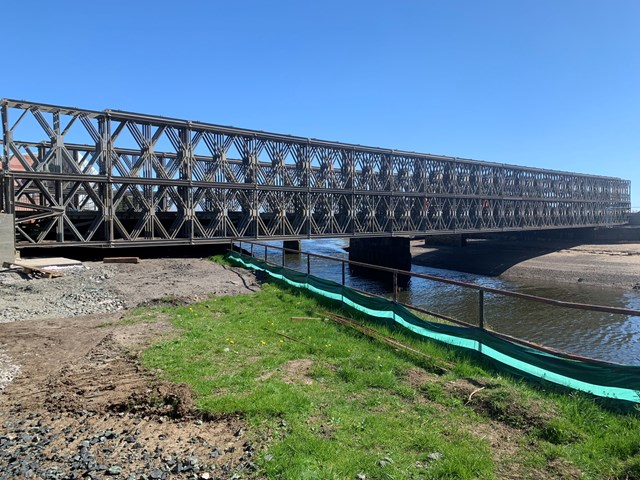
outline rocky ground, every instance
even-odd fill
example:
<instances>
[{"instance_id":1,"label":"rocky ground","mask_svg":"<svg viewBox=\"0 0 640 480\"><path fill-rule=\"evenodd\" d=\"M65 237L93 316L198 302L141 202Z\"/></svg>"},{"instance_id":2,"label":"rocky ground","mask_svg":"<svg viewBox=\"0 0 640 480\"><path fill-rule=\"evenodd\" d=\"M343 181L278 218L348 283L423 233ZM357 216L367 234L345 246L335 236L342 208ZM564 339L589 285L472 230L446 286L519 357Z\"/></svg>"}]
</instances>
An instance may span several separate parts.
<instances>
[{"instance_id":1,"label":"rocky ground","mask_svg":"<svg viewBox=\"0 0 640 480\"><path fill-rule=\"evenodd\" d=\"M187 258L165 259L146 259L138 264L105 264L101 262L84 262L80 267L66 267L55 270L64 273L62 277L46 280L22 274L15 270L0 269L0 322L65 317L113 312L169 297L186 302L194 302L213 294L224 295L245 292L249 286L240 270L223 268L209 261Z\"/></svg>"},{"instance_id":2,"label":"rocky ground","mask_svg":"<svg viewBox=\"0 0 640 480\"><path fill-rule=\"evenodd\" d=\"M196 259L151 259L138 264L117 264L87 263L84 268L65 269L63 277L55 279L33 278L7 271L0 273L0 356L0 479L27 478L60 479L90 478L155 479L178 478L242 478L253 470L253 446L245 435L242 420L238 418L210 418L195 411L190 391L186 387L166 383L141 367L138 357L144 346L175 334L158 310L150 310L149 317L125 322L130 307L168 302L192 302L212 294L250 293L258 287L254 277L247 272Z\"/></svg>"}]
</instances>

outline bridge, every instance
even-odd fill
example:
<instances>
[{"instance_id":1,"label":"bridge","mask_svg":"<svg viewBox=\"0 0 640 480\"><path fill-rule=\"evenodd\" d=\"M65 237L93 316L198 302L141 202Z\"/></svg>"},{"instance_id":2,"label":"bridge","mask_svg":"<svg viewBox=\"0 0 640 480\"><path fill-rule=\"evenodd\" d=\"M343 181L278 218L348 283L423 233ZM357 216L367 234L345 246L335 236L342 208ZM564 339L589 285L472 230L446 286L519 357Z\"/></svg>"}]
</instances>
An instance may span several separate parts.
<instances>
[{"instance_id":1,"label":"bridge","mask_svg":"<svg viewBox=\"0 0 640 480\"><path fill-rule=\"evenodd\" d=\"M622 179L515 166L326 141L113 110L95 111L5 99L0 101L2 116L2 168L0 172L0 208L15 234L15 247L87 246L104 247L222 243L236 239L285 240L330 237L395 237L608 226L626 224L630 208L630 182Z\"/></svg>"}]
</instances>

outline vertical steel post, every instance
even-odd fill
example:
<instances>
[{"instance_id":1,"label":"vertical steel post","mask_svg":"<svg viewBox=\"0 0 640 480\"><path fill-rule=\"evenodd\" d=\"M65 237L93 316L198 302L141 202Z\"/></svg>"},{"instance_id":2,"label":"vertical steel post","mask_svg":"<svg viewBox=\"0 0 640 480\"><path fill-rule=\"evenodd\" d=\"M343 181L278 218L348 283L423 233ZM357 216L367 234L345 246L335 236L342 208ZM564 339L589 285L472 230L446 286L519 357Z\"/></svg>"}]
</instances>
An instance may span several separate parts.
<instances>
[{"instance_id":1,"label":"vertical steel post","mask_svg":"<svg viewBox=\"0 0 640 480\"><path fill-rule=\"evenodd\" d=\"M8 109L6 105L2 105L2 135L3 143L1 164L2 170L6 172L9 170L10 150L11 145L12 141L12 132L9 127Z\"/></svg>"},{"instance_id":2,"label":"vertical steel post","mask_svg":"<svg viewBox=\"0 0 640 480\"><path fill-rule=\"evenodd\" d=\"M398 297L398 275L396 270L394 270L393 275L393 301L397 303Z\"/></svg>"},{"instance_id":3,"label":"vertical steel post","mask_svg":"<svg viewBox=\"0 0 640 480\"><path fill-rule=\"evenodd\" d=\"M341 264L342 268L342 286L346 285L345 284L345 263L343 260Z\"/></svg>"},{"instance_id":4,"label":"vertical steel post","mask_svg":"<svg viewBox=\"0 0 640 480\"><path fill-rule=\"evenodd\" d=\"M183 213L185 219L185 223L184 227L191 244L194 242L195 228L195 215L194 194L193 179L194 155L192 145L192 136L190 127L179 129L180 141L180 147L177 152L180 164L181 174L182 179L188 180L188 186L183 189L184 194L182 198L186 205L186 212Z\"/></svg>"},{"instance_id":5,"label":"vertical steel post","mask_svg":"<svg viewBox=\"0 0 640 480\"><path fill-rule=\"evenodd\" d=\"M254 245L255 244L251 243L251 249L250 247L251 257L254 257Z\"/></svg>"},{"instance_id":6,"label":"vertical steel post","mask_svg":"<svg viewBox=\"0 0 640 480\"><path fill-rule=\"evenodd\" d=\"M264 260L266 264L267 261L267 257L268 259L267 252L267 245L265 245L264 248Z\"/></svg>"},{"instance_id":7,"label":"vertical steel post","mask_svg":"<svg viewBox=\"0 0 640 480\"><path fill-rule=\"evenodd\" d=\"M284 249L284 248L281 250L282 254L282 267L285 267L285 253L286 253Z\"/></svg>"},{"instance_id":8,"label":"vertical steel post","mask_svg":"<svg viewBox=\"0 0 640 480\"><path fill-rule=\"evenodd\" d=\"M484 329L484 292L481 288L479 291L479 327L480 329Z\"/></svg>"},{"instance_id":9,"label":"vertical steel post","mask_svg":"<svg viewBox=\"0 0 640 480\"><path fill-rule=\"evenodd\" d=\"M307 275L310 275L311 270L310 261L310 255L311 254L307 253Z\"/></svg>"}]
</instances>

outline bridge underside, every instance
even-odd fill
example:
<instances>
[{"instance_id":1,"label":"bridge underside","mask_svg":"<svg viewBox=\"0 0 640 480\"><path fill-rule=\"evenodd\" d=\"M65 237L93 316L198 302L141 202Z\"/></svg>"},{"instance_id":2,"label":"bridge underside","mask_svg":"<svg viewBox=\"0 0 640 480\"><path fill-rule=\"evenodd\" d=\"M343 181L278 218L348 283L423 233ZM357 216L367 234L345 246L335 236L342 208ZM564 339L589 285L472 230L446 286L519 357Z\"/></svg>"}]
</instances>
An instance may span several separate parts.
<instances>
[{"instance_id":1,"label":"bridge underside","mask_svg":"<svg viewBox=\"0 0 640 480\"><path fill-rule=\"evenodd\" d=\"M489 223L488 218L470 222L470 228L384 231L377 229L354 231L339 229L312 230L310 234L305 224L301 229L289 229L267 228L282 223L286 225L295 224L296 216L288 216L285 221L268 214L261 214L257 223L243 230L239 227L242 223L243 215L237 211L228 215L229 229L216 229L211 226L219 223L218 215L208 212L198 212L191 223L197 227L184 226L183 215L176 212L160 212L150 218L141 213L129 213L121 215L108 226L107 220L91 212L67 212L61 220L58 216L32 221L33 216L26 212L16 212L16 226L18 233L18 247L90 246L95 247L129 247L137 245L178 245L227 243L236 239L259 240L281 240L321 238L386 237L397 236L406 237L430 235L463 234L579 228L573 225L554 224L522 226L522 219L514 216L511 225L500 226L500 221L493 227L483 225ZM602 226L602 223L580 224L580 228ZM324 221L322 217L314 216L311 223L316 225Z\"/></svg>"},{"instance_id":2,"label":"bridge underside","mask_svg":"<svg viewBox=\"0 0 640 480\"><path fill-rule=\"evenodd\" d=\"M593 227L625 224L630 208L629 182L621 179L535 169L336 143L116 111L99 112L9 100L1 101L3 141L0 199L0 209L14 216L16 247L79 245L113 247L119 246L218 243L236 239L289 239L335 237L411 236L444 233L469 233Z\"/></svg>"}]
</instances>

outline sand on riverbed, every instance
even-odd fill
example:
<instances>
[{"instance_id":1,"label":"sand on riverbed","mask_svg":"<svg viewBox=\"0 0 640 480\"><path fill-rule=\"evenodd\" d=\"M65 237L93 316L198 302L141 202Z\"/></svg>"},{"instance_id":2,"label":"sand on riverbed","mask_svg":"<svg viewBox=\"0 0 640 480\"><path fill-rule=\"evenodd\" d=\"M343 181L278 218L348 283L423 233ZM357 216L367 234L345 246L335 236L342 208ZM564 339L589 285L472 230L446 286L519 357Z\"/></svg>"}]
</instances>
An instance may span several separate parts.
<instances>
[{"instance_id":1,"label":"sand on riverbed","mask_svg":"<svg viewBox=\"0 0 640 480\"><path fill-rule=\"evenodd\" d=\"M640 289L640 243L579 245L557 242L553 244L494 240L469 240L466 246L461 247L445 246L425 246L422 240L411 241L412 262L419 265L491 276L500 276L504 278L520 278L537 279L557 282L580 283L606 287L626 289Z\"/></svg>"}]
</instances>

